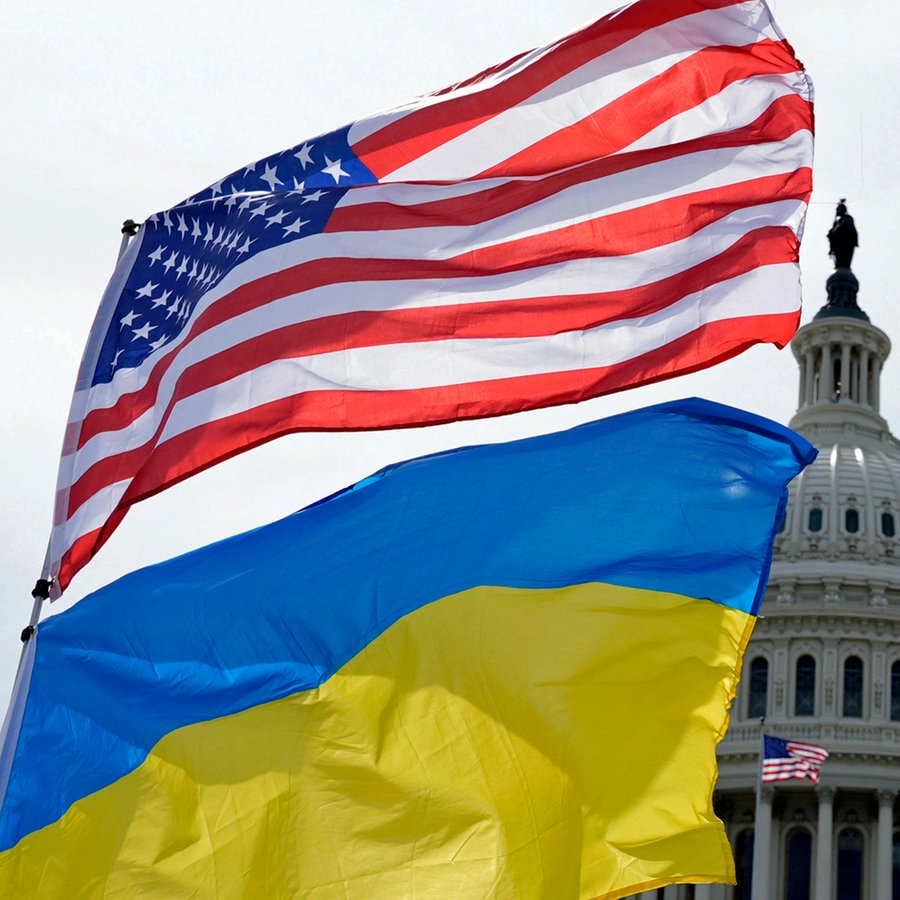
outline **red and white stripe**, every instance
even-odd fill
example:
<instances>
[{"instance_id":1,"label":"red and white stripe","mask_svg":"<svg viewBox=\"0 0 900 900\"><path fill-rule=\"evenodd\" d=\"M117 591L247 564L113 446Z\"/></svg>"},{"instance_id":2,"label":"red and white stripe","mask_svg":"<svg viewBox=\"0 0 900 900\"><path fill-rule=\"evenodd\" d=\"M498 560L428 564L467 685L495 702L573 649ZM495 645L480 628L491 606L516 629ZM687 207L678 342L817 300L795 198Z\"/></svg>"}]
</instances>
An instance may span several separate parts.
<instances>
[{"instance_id":1,"label":"red and white stripe","mask_svg":"<svg viewBox=\"0 0 900 900\"><path fill-rule=\"evenodd\" d=\"M797 254L811 185L812 133L811 85L761 0L642 0L547 48L518 58L483 77L353 125L349 137L359 157L383 183L352 188L338 205L324 232L250 257L204 296L181 335L137 368L119 370L111 382L75 391L61 465L50 557L58 592L102 545L131 504L238 452L292 431L384 428L496 415L579 400L709 366L761 341L785 346L797 327L800 303ZM125 268L141 249L138 237L121 263Z\"/></svg>"}]
</instances>

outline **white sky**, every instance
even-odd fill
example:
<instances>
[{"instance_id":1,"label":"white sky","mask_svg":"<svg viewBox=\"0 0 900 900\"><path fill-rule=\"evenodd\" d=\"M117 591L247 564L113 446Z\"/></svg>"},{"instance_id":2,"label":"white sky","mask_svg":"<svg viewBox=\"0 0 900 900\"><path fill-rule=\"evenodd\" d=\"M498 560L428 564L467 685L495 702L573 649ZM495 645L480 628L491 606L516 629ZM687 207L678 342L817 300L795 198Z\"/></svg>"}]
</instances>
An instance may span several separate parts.
<instances>
[{"instance_id":1,"label":"white sky","mask_svg":"<svg viewBox=\"0 0 900 900\"><path fill-rule=\"evenodd\" d=\"M272 0L249 6L232 0L130 4L80 0L65 4L37 0L7 5L0 21L0 169L4 182L0 237L0 403L5 424L0 441L0 467L4 474L0 520L0 709L5 708L19 655L19 631L26 625L48 538L59 448L80 354L118 250L120 223L164 209L242 165L369 113L455 82L526 49L547 43L622 4L613 0L400 0L385 7L360 0L336 0L328 5ZM508 439L553 430L667 399L695 395L740 406L786 423L796 408L797 370L791 353L765 346L706 372L574 406L477 422L395 432L293 435L245 454L135 507L96 559L77 576L66 596L67 604L128 571L283 516L394 461L451 446ZM805 323L824 303L824 282L831 269L825 238L837 199L845 195L862 237L853 267L861 283L860 304L876 324L900 341L895 310L897 233L890 229L900 203L898 106L900 5L892 0L769 0L777 20L812 76L817 88L817 144L815 186L802 257ZM882 414L900 431L897 359L888 361L882 388Z\"/></svg>"}]
</instances>

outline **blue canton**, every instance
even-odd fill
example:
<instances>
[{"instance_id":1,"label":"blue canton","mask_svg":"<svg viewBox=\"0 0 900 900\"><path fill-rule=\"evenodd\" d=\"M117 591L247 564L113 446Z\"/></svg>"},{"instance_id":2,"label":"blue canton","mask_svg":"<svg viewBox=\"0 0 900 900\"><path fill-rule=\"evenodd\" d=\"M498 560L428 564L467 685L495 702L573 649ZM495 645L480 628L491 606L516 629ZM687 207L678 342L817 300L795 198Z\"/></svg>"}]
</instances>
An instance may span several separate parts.
<instances>
[{"instance_id":1,"label":"blue canton","mask_svg":"<svg viewBox=\"0 0 900 900\"><path fill-rule=\"evenodd\" d=\"M172 341L185 327L201 297L222 280L233 268L255 253L322 231L339 199L354 185L375 183L377 179L354 155L347 140L349 126L239 169L169 210L152 215L143 225L141 252L128 275L102 344L91 384L109 383L117 369L139 367L149 356Z\"/></svg>"}]
</instances>

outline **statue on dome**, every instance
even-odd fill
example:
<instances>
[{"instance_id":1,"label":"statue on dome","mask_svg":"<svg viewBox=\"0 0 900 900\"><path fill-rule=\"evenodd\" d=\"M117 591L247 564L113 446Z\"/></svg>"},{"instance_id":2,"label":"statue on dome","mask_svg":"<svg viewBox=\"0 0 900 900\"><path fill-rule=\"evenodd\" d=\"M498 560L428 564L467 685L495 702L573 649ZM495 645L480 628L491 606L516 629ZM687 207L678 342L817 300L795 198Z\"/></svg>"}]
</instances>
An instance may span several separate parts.
<instances>
[{"instance_id":1,"label":"statue on dome","mask_svg":"<svg viewBox=\"0 0 900 900\"><path fill-rule=\"evenodd\" d=\"M827 235L830 249L828 254L834 259L835 269L850 268L854 251L858 244L858 234L852 216L848 215L845 197L841 199L837 206L834 221Z\"/></svg>"}]
</instances>

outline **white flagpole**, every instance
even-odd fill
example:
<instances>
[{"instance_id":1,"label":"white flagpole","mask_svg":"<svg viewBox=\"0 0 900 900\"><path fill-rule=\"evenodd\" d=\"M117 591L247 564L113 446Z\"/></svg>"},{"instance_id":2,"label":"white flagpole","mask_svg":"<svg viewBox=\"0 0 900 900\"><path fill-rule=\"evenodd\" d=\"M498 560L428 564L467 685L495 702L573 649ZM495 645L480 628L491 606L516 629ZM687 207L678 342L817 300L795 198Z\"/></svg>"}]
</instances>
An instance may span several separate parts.
<instances>
[{"instance_id":1,"label":"white flagpole","mask_svg":"<svg viewBox=\"0 0 900 900\"><path fill-rule=\"evenodd\" d=\"M5 718L0 733L0 809L5 797L6 782L17 740L26 698L35 648L33 639L36 634L44 602L49 599L52 580L49 576L49 558L45 558L43 578L38 579L32 593L33 603L28 625L21 632L22 648L16 678ZM129 218L121 225L122 238L116 262L120 261L132 238L137 234L140 226Z\"/></svg>"},{"instance_id":2,"label":"white flagpole","mask_svg":"<svg viewBox=\"0 0 900 900\"><path fill-rule=\"evenodd\" d=\"M762 779L765 754L765 737L764 730L765 716L760 718L760 744L758 774L756 788L756 804L754 820L754 834L751 883L751 900L768 900L768 878L769 858L768 847L771 821L771 806L767 806L763 813L762 794Z\"/></svg>"}]
</instances>

